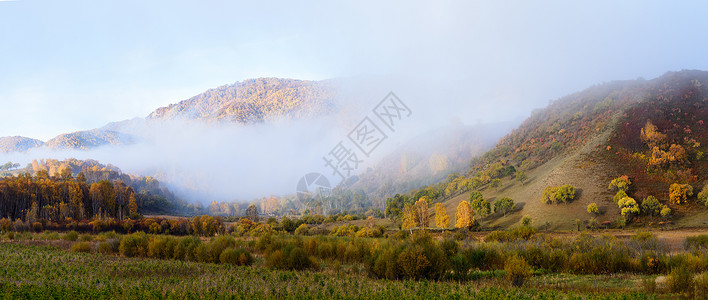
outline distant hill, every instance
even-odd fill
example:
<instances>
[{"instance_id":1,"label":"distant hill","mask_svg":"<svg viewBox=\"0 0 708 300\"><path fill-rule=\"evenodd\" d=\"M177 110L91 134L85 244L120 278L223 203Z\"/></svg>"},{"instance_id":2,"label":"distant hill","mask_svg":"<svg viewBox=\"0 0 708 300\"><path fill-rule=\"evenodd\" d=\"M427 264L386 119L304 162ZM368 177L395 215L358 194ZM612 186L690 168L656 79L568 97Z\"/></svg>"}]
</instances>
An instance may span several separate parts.
<instances>
[{"instance_id":1,"label":"distant hill","mask_svg":"<svg viewBox=\"0 0 708 300\"><path fill-rule=\"evenodd\" d=\"M708 150L708 128L704 124L708 119L708 71L681 71L668 73L656 79L617 81L601 84L554 101L547 108L536 111L516 129L501 140L495 147L473 162L458 196L443 200L450 215L461 201L470 199L468 189L479 190L490 203L502 197L511 197L518 205L517 211L505 216L497 215L481 219L484 225L506 227L519 223L522 216L529 215L538 226L547 223L553 228L575 229L577 218L586 225L592 216L585 210L588 204L596 202L602 212L597 218L598 222L609 221L616 225L621 212L608 185L612 179L626 174L632 183L628 194L640 204L645 197L654 196L673 211L670 217L664 219L645 212L628 216L634 226L654 224L668 220L684 226L706 226L705 219L708 214L703 203L698 203L696 196L708 179L708 162L704 153ZM540 202L545 187L572 184L576 189L576 199L567 204L550 205ZM694 191L686 203L680 204L670 201L669 188L672 183L689 184ZM519 171L528 178L522 182L513 179Z\"/></svg>"},{"instance_id":2,"label":"distant hill","mask_svg":"<svg viewBox=\"0 0 708 300\"><path fill-rule=\"evenodd\" d=\"M399 193L404 194L412 190L445 180L451 173L464 173L469 167L468 163L473 158L482 154L494 146L500 137L511 128L511 124L503 123L478 126L452 125L427 132L414 138L383 158L377 164L360 175L357 182L351 186L351 189L364 191L373 203L382 203L387 198Z\"/></svg>"},{"instance_id":3,"label":"distant hill","mask_svg":"<svg viewBox=\"0 0 708 300\"><path fill-rule=\"evenodd\" d=\"M334 81L313 81L272 78L260 78L247 80L209 90L186 100L156 110L147 117L147 121L175 120L225 121L246 124L260 123L281 118L288 119L310 118L334 112L336 108L336 89ZM0 138L0 152L22 152L36 147L46 146L52 149L69 149L84 150L107 145L122 145L134 143L138 138L128 133L145 124L145 120L138 118L119 122L112 122L101 128L62 134L46 142L23 137L8 137Z\"/></svg>"},{"instance_id":4,"label":"distant hill","mask_svg":"<svg viewBox=\"0 0 708 300\"><path fill-rule=\"evenodd\" d=\"M135 138L129 135L115 131L99 129L93 129L95 130L81 131L64 134L62 134L46 142L46 146L53 149L73 149L86 150L97 147L108 145L124 145L134 143Z\"/></svg>"},{"instance_id":5,"label":"distant hill","mask_svg":"<svg viewBox=\"0 0 708 300\"><path fill-rule=\"evenodd\" d=\"M33 148L43 146L44 142L35 139L19 136L15 136L13 137L0 137L0 152L23 152Z\"/></svg>"},{"instance_id":6,"label":"distant hill","mask_svg":"<svg viewBox=\"0 0 708 300\"><path fill-rule=\"evenodd\" d=\"M158 109L148 116L148 120L164 120L175 119L221 121L230 121L244 124L257 123L280 118L292 119L312 117L332 112L335 108L335 89L332 81L309 81L289 79L267 78L261 78L242 81L212 89L186 100Z\"/></svg>"}]
</instances>

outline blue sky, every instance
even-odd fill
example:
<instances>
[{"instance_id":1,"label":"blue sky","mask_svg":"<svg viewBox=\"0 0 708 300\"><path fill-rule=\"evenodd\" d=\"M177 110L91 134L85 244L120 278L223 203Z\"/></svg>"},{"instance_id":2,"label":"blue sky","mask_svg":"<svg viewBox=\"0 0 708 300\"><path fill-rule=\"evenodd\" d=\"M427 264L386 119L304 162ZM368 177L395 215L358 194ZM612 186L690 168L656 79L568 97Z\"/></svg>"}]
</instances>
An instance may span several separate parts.
<instances>
[{"instance_id":1,"label":"blue sky","mask_svg":"<svg viewBox=\"0 0 708 300\"><path fill-rule=\"evenodd\" d=\"M544 106L547 101L604 81L616 79L652 78L675 69L708 69L707 19L708 4L700 1L541 1L533 3L529 1L393 1L281 1L19 1L0 1L0 104L4 113L0 121L0 136L24 135L45 140L61 133L104 126L108 122L146 116L155 108L186 99L207 89L245 79L264 76L315 79L338 77L406 77L427 85L428 92L444 91L447 100L440 100L440 115L448 111L458 113L465 119L489 121L528 115L531 109Z\"/></svg>"}]
</instances>

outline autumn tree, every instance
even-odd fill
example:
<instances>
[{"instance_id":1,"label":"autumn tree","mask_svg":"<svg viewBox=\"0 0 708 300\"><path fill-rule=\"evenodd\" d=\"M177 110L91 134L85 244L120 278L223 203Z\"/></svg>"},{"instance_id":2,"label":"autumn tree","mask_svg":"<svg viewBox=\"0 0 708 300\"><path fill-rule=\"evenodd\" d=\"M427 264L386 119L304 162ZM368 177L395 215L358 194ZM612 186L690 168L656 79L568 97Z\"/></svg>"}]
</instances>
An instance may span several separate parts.
<instances>
[{"instance_id":1,"label":"autumn tree","mask_svg":"<svg viewBox=\"0 0 708 300\"><path fill-rule=\"evenodd\" d=\"M131 193L129 197L129 201L128 208L130 218L135 218L139 217L138 212L138 206L135 198L135 194L133 193Z\"/></svg>"},{"instance_id":2,"label":"autumn tree","mask_svg":"<svg viewBox=\"0 0 708 300\"><path fill-rule=\"evenodd\" d=\"M567 185L548 187L545 188L542 197L542 202L546 204L559 203L566 203L572 201L575 197L575 192L576 194L575 188L571 185L567 184Z\"/></svg>"},{"instance_id":3,"label":"autumn tree","mask_svg":"<svg viewBox=\"0 0 708 300\"><path fill-rule=\"evenodd\" d=\"M429 213L427 197L421 197L414 205L414 210L416 222L416 225L423 228L427 228L429 224L430 220L430 215Z\"/></svg>"},{"instance_id":4,"label":"autumn tree","mask_svg":"<svg viewBox=\"0 0 708 300\"><path fill-rule=\"evenodd\" d=\"M618 205L621 210L621 215L627 219L631 219L632 216L637 215L639 214L640 210L639 211L639 206L635 200L636 199L634 199L630 197L625 197L621 199L620 199L618 203Z\"/></svg>"},{"instance_id":5,"label":"autumn tree","mask_svg":"<svg viewBox=\"0 0 708 300\"><path fill-rule=\"evenodd\" d=\"M675 183L670 186L669 196L672 203L677 204L682 204L686 202L688 197L693 196L693 187L688 184L681 184Z\"/></svg>"},{"instance_id":6,"label":"autumn tree","mask_svg":"<svg viewBox=\"0 0 708 300\"><path fill-rule=\"evenodd\" d=\"M707 206L708 206L708 184L706 184L698 194L697 197L699 202L704 205Z\"/></svg>"},{"instance_id":7,"label":"autumn tree","mask_svg":"<svg viewBox=\"0 0 708 300\"><path fill-rule=\"evenodd\" d=\"M402 224L401 226L403 230L407 229L411 231L412 233L412 229L416 227L416 214L415 209L410 203L406 203L402 211Z\"/></svg>"},{"instance_id":8,"label":"autumn tree","mask_svg":"<svg viewBox=\"0 0 708 300\"><path fill-rule=\"evenodd\" d=\"M474 226L475 222L474 213L468 201L461 201L457 207L455 216L456 220L455 225L456 228L470 228Z\"/></svg>"},{"instance_id":9,"label":"autumn tree","mask_svg":"<svg viewBox=\"0 0 708 300\"><path fill-rule=\"evenodd\" d=\"M471 201L471 207L474 211L477 214L484 218L490 214L491 214L491 205L488 201L481 197L478 197Z\"/></svg>"},{"instance_id":10,"label":"autumn tree","mask_svg":"<svg viewBox=\"0 0 708 300\"><path fill-rule=\"evenodd\" d=\"M626 192L632 184L628 176L627 175L623 175L612 180L607 188L614 191L622 191Z\"/></svg>"},{"instance_id":11,"label":"autumn tree","mask_svg":"<svg viewBox=\"0 0 708 300\"><path fill-rule=\"evenodd\" d=\"M436 203L435 206L435 219L436 227L441 228L448 228L449 226L449 217L446 211L444 206L440 203Z\"/></svg>"},{"instance_id":12,"label":"autumn tree","mask_svg":"<svg viewBox=\"0 0 708 300\"><path fill-rule=\"evenodd\" d=\"M661 147L665 145L667 139L667 135L660 132L655 125L652 124L650 120L647 120L645 127L641 129L640 134L640 139L649 146L650 149L656 147Z\"/></svg>"},{"instance_id":13,"label":"autumn tree","mask_svg":"<svg viewBox=\"0 0 708 300\"><path fill-rule=\"evenodd\" d=\"M596 203L590 203L587 207L587 212L595 216L599 215L600 212L598 207Z\"/></svg>"},{"instance_id":14,"label":"autumn tree","mask_svg":"<svg viewBox=\"0 0 708 300\"><path fill-rule=\"evenodd\" d=\"M246 214L247 218L255 222L258 222L258 209L256 205L252 203L247 207Z\"/></svg>"}]
</instances>

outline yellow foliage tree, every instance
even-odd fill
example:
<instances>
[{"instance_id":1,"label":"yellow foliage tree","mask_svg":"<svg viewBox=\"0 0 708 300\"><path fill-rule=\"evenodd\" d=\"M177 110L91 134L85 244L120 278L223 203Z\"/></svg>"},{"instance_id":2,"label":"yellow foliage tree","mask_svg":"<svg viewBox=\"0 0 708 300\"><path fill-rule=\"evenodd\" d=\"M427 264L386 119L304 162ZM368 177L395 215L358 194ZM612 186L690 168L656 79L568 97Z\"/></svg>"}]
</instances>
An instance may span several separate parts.
<instances>
[{"instance_id":1,"label":"yellow foliage tree","mask_svg":"<svg viewBox=\"0 0 708 300\"><path fill-rule=\"evenodd\" d=\"M436 203L435 206L435 217L436 227L441 228L448 228L449 226L449 217L444 207L441 203Z\"/></svg>"},{"instance_id":2,"label":"yellow foliage tree","mask_svg":"<svg viewBox=\"0 0 708 300\"><path fill-rule=\"evenodd\" d=\"M681 204L686 202L688 197L693 196L693 189L691 185L687 184L681 184L675 183L670 186L670 194L669 194L671 202L677 204Z\"/></svg>"},{"instance_id":3,"label":"yellow foliage tree","mask_svg":"<svg viewBox=\"0 0 708 300\"><path fill-rule=\"evenodd\" d=\"M471 207L468 201L461 201L456 210L455 219L456 217L455 228L468 228L473 226L475 222L474 215L474 211Z\"/></svg>"},{"instance_id":4,"label":"yellow foliage tree","mask_svg":"<svg viewBox=\"0 0 708 300\"><path fill-rule=\"evenodd\" d=\"M134 193L131 193L129 199L129 203L128 207L129 211L129 214L131 217L137 215L138 213L138 206L135 197Z\"/></svg>"},{"instance_id":5,"label":"yellow foliage tree","mask_svg":"<svg viewBox=\"0 0 708 300\"><path fill-rule=\"evenodd\" d=\"M658 147L660 148L664 146L667 138L667 135L660 132L655 125L654 125L648 120L644 128L641 129L640 135L640 139L644 142L651 148Z\"/></svg>"},{"instance_id":6,"label":"yellow foliage tree","mask_svg":"<svg viewBox=\"0 0 708 300\"><path fill-rule=\"evenodd\" d=\"M402 229L408 229L412 231L413 230L411 229L416 227L415 213L413 206L411 204L407 203L404 207L403 211L402 212Z\"/></svg>"}]
</instances>

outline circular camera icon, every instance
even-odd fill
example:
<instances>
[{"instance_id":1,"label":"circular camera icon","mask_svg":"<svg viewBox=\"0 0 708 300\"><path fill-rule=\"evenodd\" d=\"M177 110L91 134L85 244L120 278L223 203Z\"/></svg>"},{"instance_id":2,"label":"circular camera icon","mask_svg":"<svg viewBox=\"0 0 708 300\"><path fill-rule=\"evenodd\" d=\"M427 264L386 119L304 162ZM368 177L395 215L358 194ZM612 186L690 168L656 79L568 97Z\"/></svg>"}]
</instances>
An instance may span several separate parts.
<instances>
[{"instance_id":1,"label":"circular camera icon","mask_svg":"<svg viewBox=\"0 0 708 300\"><path fill-rule=\"evenodd\" d=\"M329 181L326 176L325 176L320 173L313 172L307 174L300 179L297 185L297 195L298 199L303 205L319 196L324 197L329 196L331 190L331 186Z\"/></svg>"}]
</instances>

